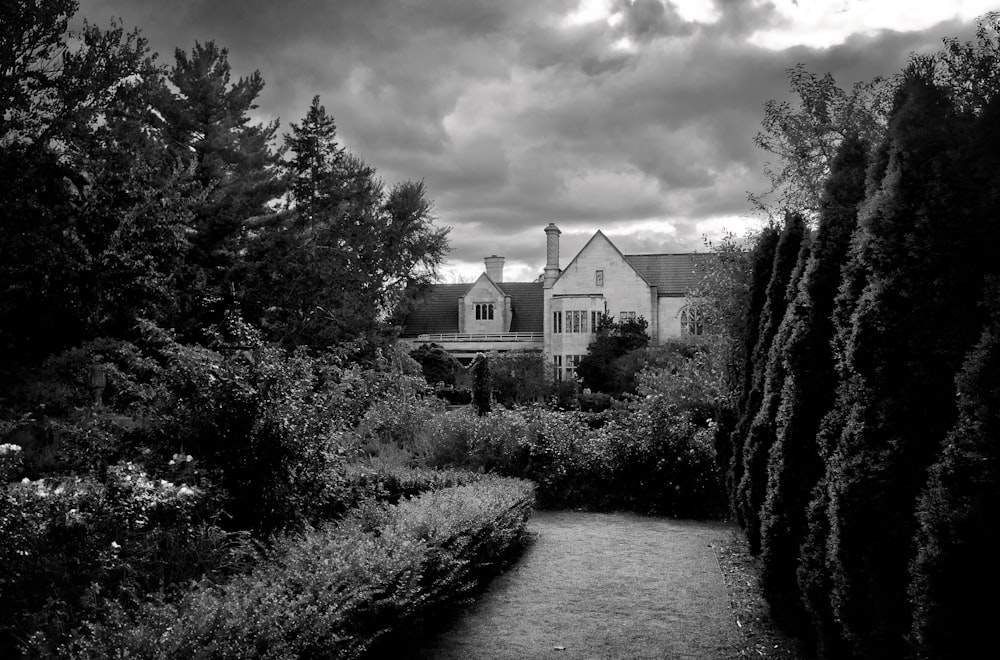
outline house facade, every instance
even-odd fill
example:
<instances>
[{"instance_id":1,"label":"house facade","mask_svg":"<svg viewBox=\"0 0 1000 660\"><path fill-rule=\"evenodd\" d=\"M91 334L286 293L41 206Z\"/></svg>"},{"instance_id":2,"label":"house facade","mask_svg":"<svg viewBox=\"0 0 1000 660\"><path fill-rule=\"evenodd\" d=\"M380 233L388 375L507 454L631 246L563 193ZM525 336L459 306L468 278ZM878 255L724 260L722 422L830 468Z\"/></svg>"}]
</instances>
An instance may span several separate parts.
<instances>
[{"instance_id":1,"label":"house facade","mask_svg":"<svg viewBox=\"0 0 1000 660\"><path fill-rule=\"evenodd\" d=\"M697 282L708 255L694 253L625 255L599 230L563 269L560 264L559 229L551 222L546 228L546 263L542 277L533 282L503 282L504 258L494 255L485 258L486 271L472 284L437 284L405 320L401 338L413 345L436 342L465 363L477 354L491 351L532 350L541 351L558 379L570 379L596 333L599 318L606 313L619 320L645 318L652 345L673 337L702 333L698 315L687 306L687 293Z\"/></svg>"}]
</instances>

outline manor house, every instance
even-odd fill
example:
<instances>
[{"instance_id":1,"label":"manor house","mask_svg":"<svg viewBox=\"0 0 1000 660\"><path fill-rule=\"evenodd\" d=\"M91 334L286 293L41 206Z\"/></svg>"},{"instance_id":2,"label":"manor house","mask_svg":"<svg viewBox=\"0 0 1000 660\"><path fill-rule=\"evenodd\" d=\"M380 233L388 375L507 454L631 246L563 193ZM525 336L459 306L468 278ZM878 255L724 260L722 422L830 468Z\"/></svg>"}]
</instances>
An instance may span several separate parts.
<instances>
[{"instance_id":1,"label":"manor house","mask_svg":"<svg viewBox=\"0 0 1000 660\"><path fill-rule=\"evenodd\" d=\"M477 354L491 351L542 350L557 379L570 379L595 334L600 316L606 313L620 320L643 318L648 322L648 332L654 345L667 339L702 332L700 315L688 307L686 293L697 283L708 255L695 253L625 255L599 230L563 270L560 265L559 242L560 231L552 222L545 228L547 257L543 275L534 282L505 282L503 277L504 257L494 255L485 258L485 271L473 284L436 284L405 320L401 338L413 345L437 343L466 364Z\"/></svg>"}]
</instances>

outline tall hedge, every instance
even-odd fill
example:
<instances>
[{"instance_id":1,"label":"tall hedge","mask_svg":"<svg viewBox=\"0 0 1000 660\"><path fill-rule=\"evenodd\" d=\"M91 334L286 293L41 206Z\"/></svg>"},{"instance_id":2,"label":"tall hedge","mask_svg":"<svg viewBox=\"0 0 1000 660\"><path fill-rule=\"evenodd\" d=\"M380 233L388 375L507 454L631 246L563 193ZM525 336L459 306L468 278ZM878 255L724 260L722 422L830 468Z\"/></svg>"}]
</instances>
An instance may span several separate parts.
<instances>
[{"instance_id":1,"label":"tall hedge","mask_svg":"<svg viewBox=\"0 0 1000 660\"><path fill-rule=\"evenodd\" d=\"M913 604L912 638L917 656L929 658L976 657L980 649L992 647L996 607L983 607L982 600L969 597L974 591L985 595L987 602L1000 592L1000 573L988 564L1000 543L1000 482L1000 315L1000 266L995 259L982 264L990 269L984 307L991 315L975 348L970 352L956 381L959 414L931 470L917 508L916 556L912 564L909 594ZM1000 204L1000 96L994 96L979 119L972 168L986 179L980 182L978 239L984 248L995 251L1000 227L995 217L988 214Z\"/></svg>"},{"instance_id":2,"label":"tall hedge","mask_svg":"<svg viewBox=\"0 0 1000 660\"><path fill-rule=\"evenodd\" d=\"M763 378L753 386L759 393L760 404L748 427L743 449L744 469L738 488L738 496L750 551L755 554L760 551L760 512L766 492L768 454L775 438L775 421L785 377L785 367L781 347L788 342L793 327L785 314L789 303L795 296L810 253L807 228L799 215L790 215L786 220L778 246L762 322L769 324L761 329L759 342L763 343L769 335L773 336L768 347L760 345L755 353L754 371ZM789 263L795 263L789 275ZM793 250L798 253L792 262Z\"/></svg>"},{"instance_id":3,"label":"tall hedge","mask_svg":"<svg viewBox=\"0 0 1000 660\"><path fill-rule=\"evenodd\" d=\"M718 455L729 456L729 461L725 468L725 488L730 497L730 507L742 525L742 520L735 496L737 486L741 480L743 468L743 434L736 426L750 405L750 396L753 377L753 354L757 343L760 317L766 301L767 288L771 279L774 257L780 233L775 227L766 227L756 238L752 251L747 306L735 353L735 364L730 367L738 375L739 383L735 410L724 410L720 412L715 442Z\"/></svg>"},{"instance_id":4,"label":"tall hedge","mask_svg":"<svg viewBox=\"0 0 1000 660\"><path fill-rule=\"evenodd\" d=\"M802 217L797 214L789 214L778 236L766 286L763 291L763 301L759 309L756 331L747 334L749 350L749 339L754 339L752 349L748 351L747 374L744 383L746 394L742 403L739 420L733 433L732 484L731 494L738 521L744 526L751 525L756 529L756 517L748 522L747 517L749 509L746 502L746 482L744 476L746 465L745 451L751 425L761 406L766 378L767 356L787 305L786 295L804 235L805 227ZM754 275L754 286L758 285L756 269ZM751 314L757 304L751 304Z\"/></svg>"},{"instance_id":5,"label":"tall hedge","mask_svg":"<svg viewBox=\"0 0 1000 660\"><path fill-rule=\"evenodd\" d=\"M926 478L926 471L955 416L952 377L973 340L967 322L976 318L982 266L969 259L973 217L968 204L974 196L967 170L969 118L955 109L946 91L935 85L932 63L916 57L906 70L895 99L888 130L888 165L880 187L870 196L861 215L856 257L868 278L853 312L844 358L847 377L841 384L845 423L826 470L829 530L826 540L826 562L830 571L832 608L851 653L859 657L900 657L905 654L904 636L909 626L907 599L907 562L914 530L914 502Z\"/></svg>"},{"instance_id":6,"label":"tall hedge","mask_svg":"<svg viewBox=\"0 0 1000 660\"><path fill-rule=\"evenodd\" d=\"M830 343L834 330L832 314L840 276L857 219L857 206L864 197L868 144L851 135L840 146L822 197L818 228L804 273L783 321L779 355L785 375L774 417L774 440L768 455L766 492L761 514L762 583L775 616L786 620L801 616L796 570L800 547L804 540L806 528L806 510L812 490L824 470L816 443L820 420L834 404L837 377Z\"/></svg>"}]
</instances>

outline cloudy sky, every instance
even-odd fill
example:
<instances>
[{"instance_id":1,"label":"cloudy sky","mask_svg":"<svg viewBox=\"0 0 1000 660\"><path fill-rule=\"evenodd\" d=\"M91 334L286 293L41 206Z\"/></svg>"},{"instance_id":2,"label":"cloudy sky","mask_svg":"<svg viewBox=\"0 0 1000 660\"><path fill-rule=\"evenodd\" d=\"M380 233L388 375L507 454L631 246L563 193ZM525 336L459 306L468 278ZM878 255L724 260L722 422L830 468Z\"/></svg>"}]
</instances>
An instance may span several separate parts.
<instances>
[{"instance_id":1,"label":"cloudy sky","mask_svg":"<svg viewBox=\"0 0 1000 660\"><path fill-rule=\"evenodd\" d=\"M899 70L910 52L936 51L943 36L973 37L975 17L1000 6L1000 0L176 0L81 0L80 16L104 26L112 16L140 29L164 62L172 63L174 49L212 40L229 49L231 65L239 75L259 70L268 84L259 100L259 119L281 118L282 130L301 119L315 94L336 120L341 142L377 168L384 180L424 179L441 225L450 226L452 251L443 273L445 281L468 280L482 272L482 257L496 253L507 258L505 280L527 281L540 274L545 258L543 227L553 221L561 228L563 266L598 228L628 254L703 250L703 236L718 237L724 228L742 234L750 222L747 192L767 189L762 173L766 155L753 146L765 101L787 97L786 70L799 62L815 73L831 72L842 86Z\"/></svg>"}]
</instances>

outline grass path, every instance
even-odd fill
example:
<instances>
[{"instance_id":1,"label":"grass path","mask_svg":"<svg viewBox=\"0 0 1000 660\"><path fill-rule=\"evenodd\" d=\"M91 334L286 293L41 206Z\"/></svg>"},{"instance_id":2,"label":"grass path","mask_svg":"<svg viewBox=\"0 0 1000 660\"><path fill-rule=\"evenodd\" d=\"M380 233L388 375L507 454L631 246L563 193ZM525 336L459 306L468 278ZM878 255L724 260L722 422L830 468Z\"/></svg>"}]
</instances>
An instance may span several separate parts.
<instances>
[{"instance_id":1,"label":"grass path","mask_svg":"<svg viewBox=\"0 0 1000 660\"><path fill-rule=\"evenodd\" d=\"M567 512L535 512L530 525L537 538L517 565L499 578L449 629L430 640L423 648L412 652L412 660L598 659L737 658L738 637L723 579L712 545L731 535L731 527L721 523L681 521L632 515Z\"/></svg>"}]
</instances>

